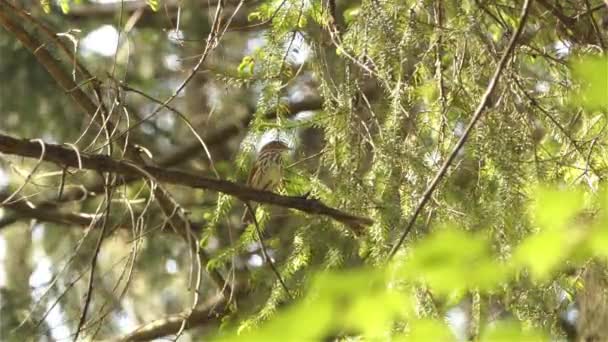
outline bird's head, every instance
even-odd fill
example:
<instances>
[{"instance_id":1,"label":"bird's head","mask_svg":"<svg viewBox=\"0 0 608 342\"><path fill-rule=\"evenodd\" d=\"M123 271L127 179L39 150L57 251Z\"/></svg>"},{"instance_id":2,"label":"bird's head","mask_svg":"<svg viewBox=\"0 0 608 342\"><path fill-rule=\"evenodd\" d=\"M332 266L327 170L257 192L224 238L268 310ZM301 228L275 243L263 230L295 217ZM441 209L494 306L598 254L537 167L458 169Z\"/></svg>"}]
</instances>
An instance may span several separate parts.
<instances>
[{"instance_id":1,"label":"bird's head","mask_svg":"<svg viewBox=\"0 0 608 342\"><path fill-rule=\"evenodd\" d=\"M267 151L282 152L290 150L290 147L284 142L280 140L273 140L275 141L271 141L266 144L260 149L260 153L263 152Z\"/></svg>"}]
</instances>

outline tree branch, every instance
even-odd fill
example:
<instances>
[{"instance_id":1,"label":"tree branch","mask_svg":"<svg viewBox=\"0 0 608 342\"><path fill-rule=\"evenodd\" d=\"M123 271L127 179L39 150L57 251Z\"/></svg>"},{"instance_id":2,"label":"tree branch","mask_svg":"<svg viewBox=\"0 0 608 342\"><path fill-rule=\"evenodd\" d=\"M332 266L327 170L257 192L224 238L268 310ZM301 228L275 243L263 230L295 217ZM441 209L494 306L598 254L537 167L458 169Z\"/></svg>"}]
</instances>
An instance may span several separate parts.
<instances>
[{"instance_id":1,"label":"tree branch","mask_svg":"<svg viewBox=\"0 0 608 342\"><path fill-rule=\"evenodd\" d=\"M423 194L421 199L407 225L398 242L394 245L389 254L389 260L393 258L396 253L402 245L405 239L411 230L417 218L437 187L456 157L459 152L466 142L475 125L483 115L485 109L488 105L491 96L498 84L501 74L512 54L528 17L530 5L533 0L526 0L522 8L518 26L510 41L506 50L501 58L492 78L491 79L483 96L467 127L449 156L444 162L440 169Z\"/></svg>"},{"instance_id":2,"label":"tree branch","mask_svg":"<svg viewBox=\"0 0 608 342\"><path fill-rule=\"evenodd\" d=\"M40 41L26 31L17 23L13 20L18 17L18 13L13 13L17 10L4 0L0 0L0 25L15 36L25 47L29 49L39 62L47 71L61 88L72 97L72 98L80 107L84 111L93 118L98 108L65 71L61 65L51 54ZM9 15L12 11L14 16Z\"/></svg>"},{"instance_id":3,"label":"tree branch","mask_svg":"<svg viewBox=\"0 0 608 342\"><path fill-rule=\"evenodd\" d=\"M154 166L146 166L138 165L126 160L119 161L104 155L95 155L84 153L77 154L72 149L54 144L45 144L45 153L42 157L43 160L62 166L78 168L80 160L83 169L95 170L99 172L114 172L125 176L143 178L141 170L153 177L156 181L225 193L236 197L243 201L252 201L270 204L299 210L307 213L327 216L345 224L358 234L358 228L362 225L369 225L373 223L371 219L354 215L329 207L317 200L291 196L282 196L270 192L257 190L225 180L220 180L193 175L185 172L164 169ZM24 157L39 158L41 153L41 148L39 142L33 142L26 140L13 138L5 135L0 135L0 152Z\"/></svg>"},{"instance_id":4,"label":"tree branch","mask_svg":"<svg viewBox=\"0 0 608 342\"><path fill-rule=\"evenodd\" d=\"M98 109L104 110L103 106L98 107L85 92L80 89L65 71L62 66L51 54L45 46L39 42L37 38L25 31L21 26L12 19L17 16L16 10L5 0L0 0L0 25L15 36L25 47L29 49L39 62L49 73L62 89L69 94L72 98L82 109L86 113L93 118L97 117L99 126L106 128L106 132L114 132L114 123L96 115ZM163 213L172 227L183 237L190 249L196 253L197 261L197 269L199 273L205 268L211 258L200 247L191 229L193 225L184 214L179 205L173 198L161 185L157 184L152 189ZM226 298L230 297L229 288L225 286L226 281L218 270L208 270L210 277ZM121 142L125 147L126 156L142 166L145 162L139 154L138 149L131 143L127 143L123 136ZM133 169L141 169L134 164L130 164ZM195 298L198 299L198 292L195 292ZM102 113L108 117L109 113Z\"/></svg>"},{"instance_id":5,"label":"tree branch","mask_svg":"<svg viewBox=\"0 0 608 342\"><path fill-rule=\"evenodd\" d=\"M134 329L129 333L112 340L125 341L148 341L177 333L179 331L183 321L186 317L186 328L210 326L215 326L219 325L223 316L228 312L227 299L216 296L209 301L203 308L164 317L144 324Z\"/></svg>"},{"instance_id":6,"label":"tree branch","mask_svg":"<svg viewBox=\"0 0 608 342\"><path fill-rule=\"evenodd\" d=\"M3 208L11 210L11 215L6 215L0 222L0 230L6 226L15 222L20 219L33 219L44 222L75 226L90 227L93 221L97 221L101 218L100 215L86 213L64 212L53 207L54 206L36 205L23 201L15 201L3 205ZM125 219L113 224L118 229L132 230L130 219ZM192 227L193 232L201 232L203 224L199 222ZM9 194L0 191L0 202L8 198ZM163 232L171 233L175 233L171 230L167 229Z\"/></svg>"},{"instance_id":7,"label":"tree branch","mask_svg":"<svg viewBox=\"0 0 608 342\"><path fill-rule=\"evenodd\" d=\"M75 225L88 227L95 220L99 219L99 217L95 215L77 213L67 213L56 210L37 207L28 205L25 201L15 201L3 205L3 208L7 208L15 212L14 222L15 221L22 217L30 218L42 221L63 224ZM8 198L8 194L4 193L0 193L0 202Z\"/></svg>"},{"instance_id":8,"label":"tree branch","mask_svg":"<svg viewBox=\"0 0 608 342\"><path fill-rule=\"evenodd\" d=\"M547 10L564 25L564 26L572 29L575 23L575 19L569 17L560 11L557 7L547 0L538 0L538 3Z\"/></svg>"}]
</instances>

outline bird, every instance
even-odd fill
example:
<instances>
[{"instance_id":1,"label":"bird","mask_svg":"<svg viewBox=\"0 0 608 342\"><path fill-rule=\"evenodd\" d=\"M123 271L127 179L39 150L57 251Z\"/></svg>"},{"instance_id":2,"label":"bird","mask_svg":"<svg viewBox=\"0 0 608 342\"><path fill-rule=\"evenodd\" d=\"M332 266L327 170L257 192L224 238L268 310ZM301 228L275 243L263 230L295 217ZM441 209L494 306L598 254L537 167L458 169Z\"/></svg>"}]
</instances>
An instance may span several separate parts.
<instances>
[{"instance_id":1,"label":"bird","mask_svg":"<svg viewBox=\"0 0 608 342\"><path fill-rule=\"evenodd\" d=\"M291 148L286 143L280 140L274 140L265 144L261 149L250 171L247 181L248 186L258 190L273 191L279 186L282 180L282 161L283 153ZM252 212L255 213L255 207L251 204L251 211L246 207L242 219L243 224L250 224L254 222Z\"/></svg>"}]
</instances>

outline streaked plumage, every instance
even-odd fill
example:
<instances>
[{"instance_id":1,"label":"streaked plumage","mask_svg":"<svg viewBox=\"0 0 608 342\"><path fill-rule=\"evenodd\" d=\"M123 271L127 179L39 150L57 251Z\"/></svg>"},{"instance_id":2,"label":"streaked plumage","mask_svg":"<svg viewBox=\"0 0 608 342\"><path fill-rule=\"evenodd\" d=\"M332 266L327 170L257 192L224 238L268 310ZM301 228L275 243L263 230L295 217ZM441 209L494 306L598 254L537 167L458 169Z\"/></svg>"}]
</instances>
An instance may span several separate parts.
<instances>
[{"instance_id":1,"label":"streaked plumage","mask_svg":"<svg viewBox=\"0 0 608 342\"><path fill-rule=\"evenodd\" d=\"M278 186L282 179L282 153L290 148L284 142L276 140L278 141L272 141L263 146L249 174L247 185L256 189L270 191L274 191ZM243 223L249 224L253 222L253 219L246 208L242 219ZM252 207L255 212L255 208L252 204Z\"/></svg>"}]
</instances>

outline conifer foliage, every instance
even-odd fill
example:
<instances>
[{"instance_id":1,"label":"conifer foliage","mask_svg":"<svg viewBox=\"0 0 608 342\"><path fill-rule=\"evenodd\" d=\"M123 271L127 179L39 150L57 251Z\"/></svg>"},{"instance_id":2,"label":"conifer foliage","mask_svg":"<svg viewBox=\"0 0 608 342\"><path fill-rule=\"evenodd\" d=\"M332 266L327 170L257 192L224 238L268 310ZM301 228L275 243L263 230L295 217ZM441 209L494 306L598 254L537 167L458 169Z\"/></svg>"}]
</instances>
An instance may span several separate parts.
<instances>
[{"instance_id":1,"label":"conifer foliage","mask_svg":"<svg viewBox=\"0 0 608 342\"><path fill-rule=\"evenodd\" d=\"M547 1L423 0L238 0L26 1L0 0L0 221L0 336L2 340L149 340L157 338L263 341L363 340L608 340L608 305L606 148L608 144L608 3L600 0ZM271 146L280 146L270 175L283 177L271 187L249 183L246 177Z\"/></svg>"}]
</instances>

